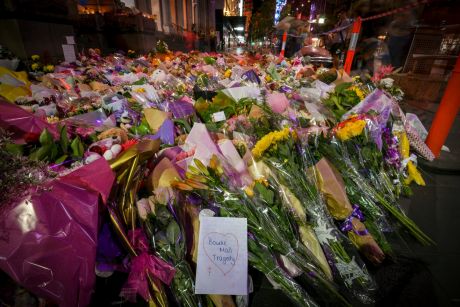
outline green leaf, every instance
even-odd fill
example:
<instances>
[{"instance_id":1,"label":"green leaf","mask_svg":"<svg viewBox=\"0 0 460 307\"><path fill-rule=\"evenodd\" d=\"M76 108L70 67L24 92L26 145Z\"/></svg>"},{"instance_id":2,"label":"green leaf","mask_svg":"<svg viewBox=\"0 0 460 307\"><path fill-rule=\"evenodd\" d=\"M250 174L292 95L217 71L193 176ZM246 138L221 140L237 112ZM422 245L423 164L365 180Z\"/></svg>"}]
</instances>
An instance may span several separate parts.
<instances>
[{"instance_id":1,"label":"green leaf","mask_svg":"<svg viewBox=\"0 0 460 307\"><path fill-rule=\"evenodd\" d=\"M205 63L209 65L212 65L216 63L216 61L213 57L207 56L203 58Z\"/></svg>"},{"instance_id":2,"label":"green leaf","mask_svg":"<svg viewBox=\"0 0 460 307\"><path fill-rule=\"evenodd\" d=\"M142 85L146 84L148 80L144 77L143 77L137 81L132 83L132 85Z\"/></svg>"},{"instance_id":3,"label":"green leaf","mask_svg":"<svg viewBox=\"0 0 460 307\"><path fill-rule=\"evenodd\" d=\"M81 142L79 137L76 137L72 142L70 146L71 146L72 152L72 156L77 157L82 157L84 152L83 144Z\"/></svg>"},{"instance_id":4,"label":"green leaf","mask_svg":"<svg viewBox=\"0 0 460 307\"><path fill-rule=\"evenodd\" d=\"M49 161L54 161L57 157L59 153L59 149L58 145L54 144L53 144L49 146L51 146L51 148L49 157Z\"/></svg>"},{"instance_id":5,"label":"green leaf","mask_svg":"<svg viewBox=\"0 0 460 307\"><path fill-rule=\"evenodd\" d=\"M349 82L345 82L340 84L335 87L335 92L340 93L344 92L347 89L353 84Z\"/></svg>"},{"instance_id":6,"label":"green leaf","mask_svg":"<svg viewBox=\"0 0 460 307\"><path fill-rule=\"evenodd\" d=\"M62 152L66 154L68 152L69 140L67 134L67 129L65 125L61 127L59 127L60 139L60 146L62 150Z\"/></svg>"},{"instance_id":7,"label":"green leaf","mask_svg":"<svg viewBox=\"0 0 460 307\"><path fill-rule=\"evenodd\" d=\"M174 244L175 244L176 241L180 234L180 229L178 225L175 221L171 221L168 226L166 231L166 235L169 242L169 243Z\"/></svg>"},{"instance_id":8,"label":"green leaf","mask_svg":"<svg viewBox=\"0 0 460 307\"><path fill-rule=\"evenodd\" d=\"M254 187L254 188L260 195L263 200L270 205L274 204L273 203L274 197L274 192L268 189L263 185L261 183L257 182Z\"/></svg>"},{"instance_id":9,"label":"green leaf","mask_svg":"<svg viewBox=\"0 0 460 307\"><path fill-rule=\"evenodd\" d=\"M48 145L53 143L54 142L53 137L50 132L46 129L44 129L40 135L39 140L40 144L44 145Z\"/></svg>"},{"instance_id":10,"label":"green leaf","mask_svg":"<svg viewBox=\"0 0 460 307\"><path fill-rule=\"evenodd\" d=\"M29 157L30 159L35 160L47 160L51 152L52 146L53 145L47 145L40 147L40 148L32 153Z\"/></svg>"},{"instance_id":11,"label":"green leaf","mask_svg":"<svg viewBox=\"0 0 460 307\"><path fill-rule=\"evenodd\" d=\"M23 146L21 145L16 144L12 143L8 143L10 144L6 144L5 148L7 152L8 152L15 155L22 155L23 153Z\"/></svg>"},{"instance_id":12,"label":"green leaf","mask_svg":"<svg viewBox=\"0 0 460 307\"><path fill-rule=\"evenodd\" d=\"M66 154L63 155L56 160L55 163L61 163L65 161L67 159L68 155Z\"/></svg>"}]
</instances>

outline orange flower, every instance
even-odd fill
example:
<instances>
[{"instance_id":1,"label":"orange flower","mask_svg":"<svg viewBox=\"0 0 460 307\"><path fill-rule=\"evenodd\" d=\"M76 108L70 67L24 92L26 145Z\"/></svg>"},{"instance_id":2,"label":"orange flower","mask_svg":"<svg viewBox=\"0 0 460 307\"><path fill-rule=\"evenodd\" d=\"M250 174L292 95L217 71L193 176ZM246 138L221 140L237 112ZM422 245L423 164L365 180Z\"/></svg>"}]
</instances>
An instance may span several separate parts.
<instances>
[{"instance_id":1,"label":"orange flower","mask_svg":"<svg viewBox=\"0 0 460 307\"><path fill-rule=\"evenodd\" d=\"M171 187L175 188L176 189L187 191L192 191L193 189L192 187L182 182L178 181L174 181L172 182L171 183Z\"/></svg>"},{"instance_id":2,"label":"orange flower","mask_svg":"<svg viewBox=\"0 0 460 307\"><path fill-rule=\"evenodd\" d=\"M198 181L191 179L186 179L185 182L186 184L195 189L207 190L208 188L208 186Z\"/></svg>"}]
</instances>

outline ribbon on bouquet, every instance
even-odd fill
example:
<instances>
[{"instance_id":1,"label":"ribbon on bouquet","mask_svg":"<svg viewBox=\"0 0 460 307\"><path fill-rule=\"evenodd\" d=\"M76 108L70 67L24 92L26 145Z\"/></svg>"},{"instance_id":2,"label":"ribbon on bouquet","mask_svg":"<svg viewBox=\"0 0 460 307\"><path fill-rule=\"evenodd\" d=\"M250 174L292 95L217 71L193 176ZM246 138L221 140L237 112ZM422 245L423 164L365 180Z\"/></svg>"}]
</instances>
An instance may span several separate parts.
<instances>
[{"instance_id":1,"label":"ribbon on bouquet","mask_svg":"<svg viewBox=\"0 0 460 307\"><path fill-rule=\"evenodd\" d=\"M361 236L367 235L369 233L367 229L362 230L358 230L354 229L352 222L352 219L355 218L362 222L365 220L364 216L359 207L360 206L356 204L352 205L353 209L351 213L342 223L340 227L341 231L346 232L352 231Z\"/></svg>"},{"instance_id":2,"label":"ribbon on bouquet","mask_svg":"<svg viewBox=\"0 0 460 307\"><path fill-rule=\"evenodd\" d=\"M137 293L141 296L148 302L150 298L149 287L149 277L154 277L160 280L168 286L171 282L175 273L175 269L168 263L159 258L154 255L148 253L148 242L143 232L139 229L135 229L134 231L129 231L128 236L132 244L138 255L132 258L131 265L131 269L127 280L121 292L124 297L130 301L135 301L136 295Z\"/></svg>"},{"instance_id":3,"label":"ribbon on bouquet","mask_svg":"<svg viewBox=\"0 0 460 307\"><path fill-rule=\"evenodd\" d=\"M415 166L416 164L417 166L417 159L416 155L412 154L409 157L402 160L400 170L404 170L409 162L413 162Z\"/></svg>"}]
</instances>

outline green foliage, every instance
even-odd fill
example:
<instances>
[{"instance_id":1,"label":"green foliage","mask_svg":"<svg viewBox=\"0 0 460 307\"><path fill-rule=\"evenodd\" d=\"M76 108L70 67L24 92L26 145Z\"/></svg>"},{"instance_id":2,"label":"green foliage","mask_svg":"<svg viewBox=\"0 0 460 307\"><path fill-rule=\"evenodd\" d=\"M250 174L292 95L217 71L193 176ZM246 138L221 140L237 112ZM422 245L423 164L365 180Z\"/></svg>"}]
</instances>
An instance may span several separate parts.
<instances>
[{"instance_id":1,"label":"green foliage","mask_svg":"<svg viewBox=\"0 0 460 307\"><path fill-rule=\"evenodd\" d=\"M82 158L84 153L84 147L82 142L78 136L71 141L69 140L67 130L65 126L58 126L59 138L56 142L51 133L46 129L42 131L39 138L39 142L40 146L32 150L29 156L31 160L52 162L59 163L63 162L70 156L77 158ZM15 150L19 153L18 149Z\"/></svg>"},{"instance_id":2,"label":"green foliage","mask_svg":"<svg viewBox=\"0 0 460 307\"><path fill-rule=\"evenodd\" d=\"M337 119L339 119L348 111L354 106L360 102L360 98L359 97L354 90L351 90L352 83L343 83L336 86L333 92L329 94L327 98L322 101L330 111L334 114Z\"/></svg>"},{"instance_id":3,"label":"green foliage","mask_svg":"<svg viewBox=\"0 0 460 307\"><path fill-rule=\"evenodd\" d=\"M0 161L0 189L3 193L0 193L0 208L5 205L19 199L27 193L27 189L31 186L35 186L40 184L53 175L48 169L46 164L39 161L35 161L23 156L24 146L12 143L9 133L1 129L0 130L0 154L2 158Z\"/></svg>"},{"instance_id":4,"label":"green foliage","mask_svg":"<svg viewBox=\"0 0 460 307\"><path fill-rule=\"evenodd\" d=\"M214 65L216 62L215 58L208 56L207 56L203 58L204 62L209 65Z\"/></svg>"},{"instance_id":5,"label":"green foliage","mask_svg":"<svg viewBox=\"0 0 460 307\"><path fill-rule=\"evenodd\" d=\"M248 114L253 104L255 104L256 100L249 98L244 98L237 101L225 95L222 91L218 91L216 96L211 101L200 98L195 102L195 108L197 112L205 123L212 123L212 116L214 113L223 111L227 119L235 115L240 114Z\"/></svg>"},{"instance_id":6,"label":"green foliage","mask_svg":"<svg viewBox=\"0 0 460 307\"><path fill-rule=\"evenodd\" d=\"M132 85L143 85L147 83L148 83L148 82L147 78L143 77L138 80L132 83Z\"/></svg>"},{"instance_id":7,"label":"green foliage","mask_svg":"<svg viewBox=\"0 0 460 307\"><path fill-rule=\"evenodd\" d=\"M169 52L168 46L167 43L161 40L158 40L156 44L156 52L164 54Z\"/></svg>"},{"instance_id":8,"label":"green foliage","mask_svg":"<svg viewBox=\"0 0 460 307\"><path fill-rule=\"evenodd\" d=\"M262 184L258 182L255 183L254 189L259 195L261 199L271 206L273 204L274 200L274 196L275 196L273 191L267 188Z\"/></svg>"}]
</instances>

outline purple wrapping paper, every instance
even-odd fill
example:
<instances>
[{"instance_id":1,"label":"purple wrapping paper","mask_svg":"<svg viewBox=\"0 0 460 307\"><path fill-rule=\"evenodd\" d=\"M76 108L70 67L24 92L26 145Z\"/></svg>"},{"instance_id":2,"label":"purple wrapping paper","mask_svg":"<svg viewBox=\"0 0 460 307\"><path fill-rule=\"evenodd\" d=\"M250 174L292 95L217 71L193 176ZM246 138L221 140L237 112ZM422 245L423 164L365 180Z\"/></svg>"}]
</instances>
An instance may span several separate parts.
<instances>
[{"instance_id":1,"label":"purple wrapping paper","mask_svg":"<svg viewBox=\"0 0 460 307\"><path fill-rule=\"evenodd\" d=\"M45 128L56 138L59 136L56 128L32 113L29 112L16 105L0 99L0 127L5 129L13 133L13 140L18 143L25 143L24 138L26 138L28 134L33 134L38 136Z\"/></svg>"},{"instance_id":2,"label":"purple wrapping paper","mask_svg":"<svg viewBox=\"0 0 460 307\"><path fill-rule=\"evenodd\" d=\"M12 277L17 282L38 296L46 298L63 306L85 306L89 305L95 279L95 261L97 240L98 218L98 205L101 199L105 201L109 195L115 176L105 159L100 159L63 177L51 181L37 191L33 191L27 198L10 207L2 212L0 218L0 268Z\"/></svg>"},{"instance_id":3,"label":"purple wrapping paper","mask_svg":"<svg viewBox=\"0 0 460 307\"><path fill-rule=\"evenodd\" d=\"M179 100L172 102L169 103L169 108L175 118L183 118L194 114L195 110L192 103L179 99Z\"/></svg>"},{"instance_id":4,"label":"purple wrapping paper","mask_svg":"<svg viewBox=\"0 0 460 307\"><path fill-rule=\"evenodd\" d=\"M261 81L257 74L253 71L255 70L249 70L242 74L242 79L246 79L254 83L260 84Z\"/></svg>"}]
</instances>

